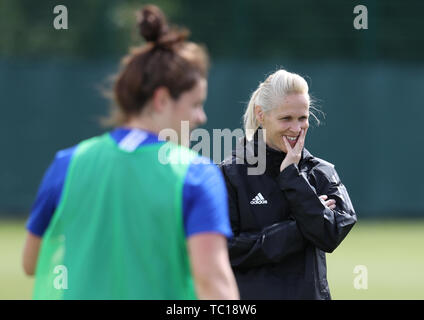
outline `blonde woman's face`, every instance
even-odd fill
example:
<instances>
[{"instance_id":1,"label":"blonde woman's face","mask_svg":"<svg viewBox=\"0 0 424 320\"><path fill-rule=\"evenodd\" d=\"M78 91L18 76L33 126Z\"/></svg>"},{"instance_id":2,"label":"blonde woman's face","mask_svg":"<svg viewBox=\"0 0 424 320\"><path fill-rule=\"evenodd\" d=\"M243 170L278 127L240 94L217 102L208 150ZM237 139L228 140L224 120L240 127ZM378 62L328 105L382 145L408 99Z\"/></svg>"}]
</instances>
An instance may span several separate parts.
<instances>
[{"instance_id":1,"label":"blonde woman's face","mask_svg":"<svg viewBox=\"0 0 424 320\"><path fill-rule=\"evenodd\" d=\"M269 147L279 151L287 152L283 139L283 135L287 137L291 147L293 148L296 144L302 129L307 129L309 126L309 100L307 95L303 94L290 94L285 97L280 106L266 112L262 113L262 119L258 118L258 113L257 118L261 124L262 128L266 129L266 142Z\"/></svg>"}]
</instances>

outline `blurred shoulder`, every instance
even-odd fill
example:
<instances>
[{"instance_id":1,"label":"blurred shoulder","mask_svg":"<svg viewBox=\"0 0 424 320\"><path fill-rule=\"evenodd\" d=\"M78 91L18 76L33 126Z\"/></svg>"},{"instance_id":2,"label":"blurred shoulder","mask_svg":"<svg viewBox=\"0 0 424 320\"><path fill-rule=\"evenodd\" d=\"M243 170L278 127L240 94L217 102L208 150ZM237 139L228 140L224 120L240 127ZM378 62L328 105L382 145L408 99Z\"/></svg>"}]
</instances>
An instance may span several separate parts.
<instances>
[{"instance_id":1,"label":"blurred shoulder","mask_svg":"<svg viewBox=\"0 0 424 320\"><path fill-rule=\"evenodd\" d=\"M56 152L55 156L55 160L59 160L59 161L65 158L68 158L72 156L76 149L78 145L74 145L74 146L64 149L62 149Z\"/></svg>"},{"instance_id":2,"label":"blurred shoulder","mask_svg":"<svg viewBox=\"0 0 424 320\"><path fill-rule=\"evenodd\" d=\"M202 185L207 186L210 188L217 187L217 185L224 181L222 172L221 172L216 164L215 164L208 158L198 155L192 159L189 165L185 175L185 185L197 186Z\"/></svg>"}]
</instances>

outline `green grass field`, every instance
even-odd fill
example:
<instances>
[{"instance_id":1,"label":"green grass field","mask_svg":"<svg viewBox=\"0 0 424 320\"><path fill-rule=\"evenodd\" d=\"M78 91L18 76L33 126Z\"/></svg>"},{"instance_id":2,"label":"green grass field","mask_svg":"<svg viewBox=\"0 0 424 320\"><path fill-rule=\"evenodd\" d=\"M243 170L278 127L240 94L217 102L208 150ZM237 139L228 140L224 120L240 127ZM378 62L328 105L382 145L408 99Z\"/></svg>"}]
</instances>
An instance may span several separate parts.
<instances>
[{"instance_id":1,"label":"green grass field","mask_svg":"<svg viewBox=\"0 0 424 320\"><path fill-rule=\"evenodd\" d=\"M392 221L365 221L357 223L342 244L331 254L327 254L328 268L328 279L333 299L424 299L424 220L394 220ZM366 265L368 276L368 290L354 288L354 278L358 275L353 272L356 265Z\"/></svg>"},{"instance_id":2,"label":"green grass field","mask_svg":"<svg viewBox=\"0 0 424 320\"><path fill-rule=\"evenodd\" d=\"M30 299L32 294L33 280L25 275L21 266L21 258L23 245L25 234L25 222L13 222L0 220L0 299Z\"/></svg>"},{"instance_id":3,"label":"green grass field","mask_svg":"<svg viewBox=\"0 0 424 320\"><path fill-rule=\"evenodd\" d=\"M424 299L424 220L401 220L399 221L363 221L358 223L345 240L334 253L327 255L328 263L328 277L333 299ZM0 221L0 299L31 299L33 280L25 276L21 267L21 255L25 231L23 222ZM368 289L354 289L354 279L359 275L354 273L354 267L361 264L367 268L368 284Z\"/></svg>"}]
</instances>

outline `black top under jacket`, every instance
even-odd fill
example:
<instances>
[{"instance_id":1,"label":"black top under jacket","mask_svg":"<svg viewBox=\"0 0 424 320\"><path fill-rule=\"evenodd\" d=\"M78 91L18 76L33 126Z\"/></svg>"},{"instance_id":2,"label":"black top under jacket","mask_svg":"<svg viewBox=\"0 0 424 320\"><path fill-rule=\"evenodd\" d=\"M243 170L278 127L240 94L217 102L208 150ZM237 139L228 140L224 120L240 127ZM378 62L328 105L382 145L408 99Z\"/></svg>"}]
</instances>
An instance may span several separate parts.
<instances>
[{"instance_id":1,"label":"black top under jacket","mask_svg":"<svg viewBox=\"0 0 424 320\"><path fill-rule=\"evenodd\" d=\"M233 151L232 156L222 162L220 167L224 175L228 191L230 219L234 237L229 240L229 251L230 259L242 299L331 299L327 279L325 252L333 252L346 236L356 222L356 215L347 191L332 164L313 156L304 148L299 165L292 164L280 172L280 166L286 154L266 147L266 171L260 175L249 175L247 169L256 166L251 164L253 157L258 156L258 129L252 140L241 139L238 143L239 152ZM327 195L329 199L336 199L336 209L330 210L318 196ZM235 162L245 162L240 165Z\"/></svg>"}]
</instances>

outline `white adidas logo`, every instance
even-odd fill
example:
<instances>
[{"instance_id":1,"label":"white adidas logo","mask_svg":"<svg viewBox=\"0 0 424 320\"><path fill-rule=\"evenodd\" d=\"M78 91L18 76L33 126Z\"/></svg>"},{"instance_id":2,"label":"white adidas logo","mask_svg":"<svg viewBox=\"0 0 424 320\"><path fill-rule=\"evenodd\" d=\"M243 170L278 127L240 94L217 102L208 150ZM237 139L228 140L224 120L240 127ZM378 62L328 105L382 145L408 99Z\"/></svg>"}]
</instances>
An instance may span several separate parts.
<instances>
[{"instance_id":1,"label":"white adidas logo","mask_svg":"<svg viewBox=\"0 0 424 320\"><path fill-rule=\"evenodd\" d=\"M267 204L267 200L265 200L261 193L258 193L252 200L250 203L251 204Z\"/></svg>"}]
</instances>

